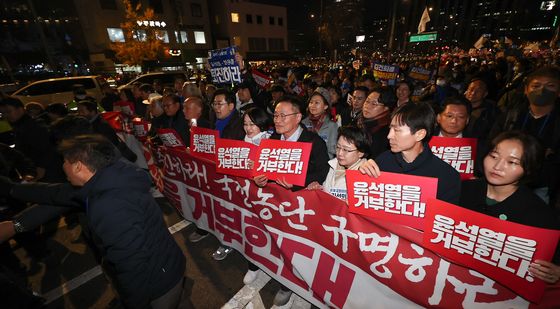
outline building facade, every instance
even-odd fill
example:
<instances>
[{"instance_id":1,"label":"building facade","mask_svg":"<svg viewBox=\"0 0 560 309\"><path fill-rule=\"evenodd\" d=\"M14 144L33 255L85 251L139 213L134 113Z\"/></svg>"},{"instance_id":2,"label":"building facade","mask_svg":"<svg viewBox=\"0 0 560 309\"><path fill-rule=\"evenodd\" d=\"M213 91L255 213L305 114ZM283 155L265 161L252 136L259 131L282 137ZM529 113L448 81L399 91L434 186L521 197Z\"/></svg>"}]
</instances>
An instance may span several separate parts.
<instances>
[{"instance_id":1,"label":"building facade","mask_svg":"<svg viewBox=\"0 0 560 309\"><path fill-rule=\"evenodd\" d=\"M155 14L154 20L146 21L135 21L145 27L151 27L156 28L159 38L163 41L165 51L152 65L161 68L179 68L183 66L201 64L203 58L207 58L207 52L212 46L212 40L208 13L207 0L173 0L169 1L157 0L132 1L133 7L138 3L143 8L149 7L153 9ZM96 71L111 70L116 64L119 68L118 60L114 62L114 54L110 48L110 44L114 42L125 42L124 34L120 25L124 22L125 10L122 1L116 0L99 0L95 1L83 0L74 0L76 7L80 8L78 15L89 53L89 59ZM140 31L135 35L136 39L141 40L144 34Z\"/></svg>"},{"instance_id":2,"label":"building facade","mask_svg":"<svg viewBox=\"0 0 560 309\"><path fill-rule=\"evenodd\" d=\"M250 1L238 0L209 0L212 29L212 34L216 48L222 48L233 45L237 46L239 51L246 59L251 61L282 60L288 58L287 45L288 47L287 16L286 7L258 3Z\"/></svg>"}]
</instances>

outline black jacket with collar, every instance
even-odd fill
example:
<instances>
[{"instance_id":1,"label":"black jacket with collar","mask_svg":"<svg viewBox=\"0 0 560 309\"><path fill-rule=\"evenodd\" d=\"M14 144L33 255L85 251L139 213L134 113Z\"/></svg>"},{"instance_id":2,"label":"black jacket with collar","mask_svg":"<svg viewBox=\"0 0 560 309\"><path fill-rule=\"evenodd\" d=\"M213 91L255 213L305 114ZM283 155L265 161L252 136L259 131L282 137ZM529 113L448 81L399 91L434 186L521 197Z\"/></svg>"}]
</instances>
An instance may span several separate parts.
<instances>
[{"instance_id":1,"label":"black jacket with collar","mask_svg":"<svg viewBox=\"0 0 560 309\"><path fill-rule=\"evenodd\" d=\"M459 202L461 187L461 183L459 173L451 166L434 155L427 144L423 144L423 150L412 163L407 163L403 158L401 153L393 153L389 150L379 155L375 160L381 171L436 178L438 179L437 192L437 199L456 204Z\"/></svg>"}]
</instances>

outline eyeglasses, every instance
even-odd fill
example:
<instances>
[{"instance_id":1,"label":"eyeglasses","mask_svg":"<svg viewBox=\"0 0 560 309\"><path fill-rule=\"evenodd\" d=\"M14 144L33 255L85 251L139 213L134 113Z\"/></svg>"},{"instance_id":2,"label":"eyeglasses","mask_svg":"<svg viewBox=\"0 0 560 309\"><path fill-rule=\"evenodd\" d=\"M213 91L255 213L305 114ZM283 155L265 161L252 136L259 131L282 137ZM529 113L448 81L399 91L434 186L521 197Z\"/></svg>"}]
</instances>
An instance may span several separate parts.
<instances>
[{"instance_id":1,"label":"eyeglasses","mask_svg":"<svg viewBox=\"0 0 560 309\"><path fill-rule=\"evenodd\" d=\"M212 105L212 107L220 107L224 105L226 105L229 103L227 102L213 102Z\"/></svg>"},{"instance_id":2,"label":"eyeglasses","mask_svg":"<svg viewBox=\"0 0 560 309\"><path fill-rule=\"evenodd\" d=\"M278 119L279 118L281 120L285 120L286 118L287 117L293 115L299 114L299 112L294 112L296 113L286 114L282 114L284 113L276 114L276 112L273 116L274 119Z\"/></svg>"},{"instance_id":3,"label":"eyeglasses","mask_svg":"<svg viewBox=\"0 0 560 309\"><path fill-rule=\"evenodd\" d=\"M351 153L356 151L359 149L347 149L338 145L336 145L336 152L339 152L340 151L344 153Z\"/></svg>"}]
</instances>

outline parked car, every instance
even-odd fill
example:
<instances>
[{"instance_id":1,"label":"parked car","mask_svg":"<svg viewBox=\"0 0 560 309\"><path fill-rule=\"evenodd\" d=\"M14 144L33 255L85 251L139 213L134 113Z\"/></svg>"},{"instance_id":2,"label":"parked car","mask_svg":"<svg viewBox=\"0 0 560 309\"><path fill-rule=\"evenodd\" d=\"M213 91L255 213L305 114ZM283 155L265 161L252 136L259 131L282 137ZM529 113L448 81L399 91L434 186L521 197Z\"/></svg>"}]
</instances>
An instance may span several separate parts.
<instances>
[{"instance_id":1,"label":"parked car","mask_svg":"<svg viewBox=\"0 0 560 309\"><path fill-rule=\"evenodd\" d=\"M133 83L138 82L142 84L148 84L152 85L154 80L159 79L162 83L164 87L174 87L174 82L176 77L183 77L187 82L188 76L186 73L178 71L174 72L172 71L170 72L157 72L144 74L137 77L132 80L126 84L122 85L117 88L120 90L126 88L131 89Z\"/></svg>"},{"instance_id":2,"label":"parked car","mask_svg":"<svg viewBox=\"0 0 560 309\"><path fill-rule=\"evenodd\" d=\"M105 82L103 78L99 76L80 76L78 77L67 77L42 80L34 82L15 91L11 96L18 98L25 104L29 102L37 102L46 106L52 103L68 103L74 99L72 90L74 85L79 84L83 85L86 91L87 95L93 97L99 103L103 97L102 86Z\"/></svg>"}]
</instances>

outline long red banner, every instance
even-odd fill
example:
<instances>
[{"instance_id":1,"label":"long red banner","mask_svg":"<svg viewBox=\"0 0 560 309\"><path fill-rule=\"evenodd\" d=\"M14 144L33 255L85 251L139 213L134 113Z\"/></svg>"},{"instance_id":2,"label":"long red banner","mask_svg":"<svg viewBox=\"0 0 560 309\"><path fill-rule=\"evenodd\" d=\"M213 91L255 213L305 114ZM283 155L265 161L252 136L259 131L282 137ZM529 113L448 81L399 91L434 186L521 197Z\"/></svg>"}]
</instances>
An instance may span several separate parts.
<instances>
[{"instance_id":1,"label":"long red banner","mask_svg":"<svg viewBox=\"0 0 560 309\"><path fill-rule=\"evenodd\" d=\"M223 243L237 250L271 276L318 307L357 308L372 308L378 303L380 307L397 308L437 307L442 308L527 308L536 306L504 286L477 272L444 259L422 246L423 233L414 229L377 220L349 212L346 203L320 190L302 190L294 193L272 183L263 189L256 187L251 180L217 173L214 162L199 159L178 148L173 149L163 147L151 162L160 163L165 195L183 215L186 219L211 232ZM548 286L540 304L560 306L560 286Z\"/></svg>"}]
</instances>

